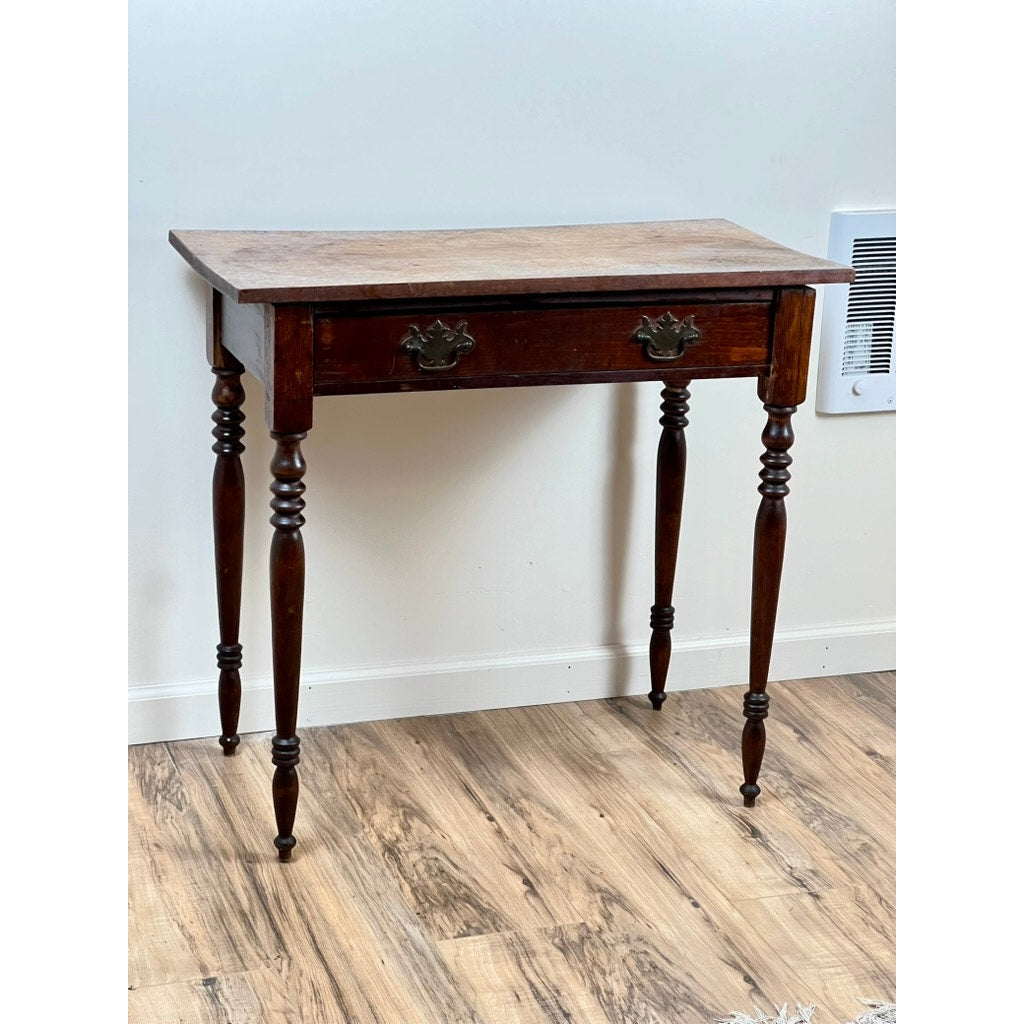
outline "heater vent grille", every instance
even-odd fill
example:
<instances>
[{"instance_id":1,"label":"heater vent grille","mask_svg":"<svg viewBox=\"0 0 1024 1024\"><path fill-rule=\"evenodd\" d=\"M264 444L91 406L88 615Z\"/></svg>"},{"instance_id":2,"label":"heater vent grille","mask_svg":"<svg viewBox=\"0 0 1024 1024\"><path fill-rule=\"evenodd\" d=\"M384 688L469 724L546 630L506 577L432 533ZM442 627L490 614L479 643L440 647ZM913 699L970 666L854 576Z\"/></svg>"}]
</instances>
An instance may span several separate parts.
<instances>
[{"instance_id":1,"label":"heater vent grille","mask_svg":"<svg viewBox=\"0 0 1024 1024\"><path fill-rule=\"evenodd\" d=\"M857 273L854 283L847 288L826 288L818 384L817 409L822 412L889 411L895 409L895 348L896 258L895 213L833 213L830 236L829 259L851 264Z\"/></svg>"},{"instance_id":2,"label":"heater vent grille","mask_svg":"<svg viewBox=\"0 0 1024 1024\"><path fill-rule=\"evenodd\" d=\"M896 258L896 238L859 238L854 240L851 262L858 275L849 290L843 353L842 376L851 376L891 372L895 322Z\"/></svg>"}]
</instances>

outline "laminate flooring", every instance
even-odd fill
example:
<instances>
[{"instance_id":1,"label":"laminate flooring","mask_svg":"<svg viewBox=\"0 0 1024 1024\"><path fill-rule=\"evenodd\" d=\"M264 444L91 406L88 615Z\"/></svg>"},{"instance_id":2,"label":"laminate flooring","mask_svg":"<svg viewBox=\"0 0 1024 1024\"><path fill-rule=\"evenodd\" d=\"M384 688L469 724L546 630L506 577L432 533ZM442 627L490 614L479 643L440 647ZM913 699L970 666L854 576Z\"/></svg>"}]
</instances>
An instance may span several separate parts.
<instances>
[{"instance_id":1,"label":"laminate flooring","mask_svg":"<svg viewBox=\"0 0 1024 1024\"><path fill-rule=\"evenodd\" d=\"M215 739L140 745L129 750L129 1019L134 1024L705 1024L743 1008L816 1004L815 1024L839 1024L859 1014L861 996L895 1000L895 675L880 673L770 684L772 704L758 806L746 811L738 792L742 687L673 692L658 714L642 696L303 730L297 852L287 865L275 859L268 735L246 735L235 757L224 758Z\"/></svg>"}]
</instances>

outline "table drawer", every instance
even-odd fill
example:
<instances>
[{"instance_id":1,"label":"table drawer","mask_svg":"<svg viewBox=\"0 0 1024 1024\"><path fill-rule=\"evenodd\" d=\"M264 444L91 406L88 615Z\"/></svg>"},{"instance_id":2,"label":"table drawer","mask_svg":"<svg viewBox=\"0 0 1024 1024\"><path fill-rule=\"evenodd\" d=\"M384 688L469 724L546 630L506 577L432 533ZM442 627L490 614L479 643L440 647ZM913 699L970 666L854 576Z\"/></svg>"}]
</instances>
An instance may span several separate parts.
<instances>
[{"instance_id":1,"label":"table drawer","mask_svg":"<svg viewBox=\"0 0 1024 1024\"><path fill-rule=\"evenodd\" d=\"M345 383L417 381L511 375L576 375L690 369L697 371L767 365L771 304L766 301L651 305L591 308L556 308L494 311L452 310L368 316L341 312L317 314L314 339L314 387L320 390Z\"/></svg>"}]
</instances>

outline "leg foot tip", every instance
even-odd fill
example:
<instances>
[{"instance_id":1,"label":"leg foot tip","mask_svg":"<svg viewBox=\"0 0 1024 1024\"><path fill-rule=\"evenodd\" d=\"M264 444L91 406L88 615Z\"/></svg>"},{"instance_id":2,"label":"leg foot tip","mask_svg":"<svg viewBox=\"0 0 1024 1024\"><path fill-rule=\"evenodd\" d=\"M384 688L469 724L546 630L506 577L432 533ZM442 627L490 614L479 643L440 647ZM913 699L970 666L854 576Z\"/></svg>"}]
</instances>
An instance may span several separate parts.
<instances>
[{"instance_id":1,"label":"leg foot tip","mask_svg":"<svg viewBox=\"0 0 1024 1024\"><path fill-rule=\"evenodd\" d=\"M659 711L664 703L666 698L666 693L653 691L647 695L654 710Z\"/></svg>"},{"instance_id":2,"label":"leg foot tip","mask_svg":"<svg viewBox=\"0 0 1024 1024\"><path fill-rule=\"evenodd\" d=\"M221 736L218 741L223 749L224 756L230 756L234 754L240 743L240 737L236 734L229 736Z\"/></svg>"},{"instance_id":3,"label":"leg foot tip","mask_svg":"<svg viewBox=\"0 0 1024 1024\"><path fill-rule=\"evenodd\" d=\"M279 836L275 838L274 844L278 851L278 856L280 861L285 862L289 861L296 843L295 836Z\"/></svg>"},{"instance_id":4,"label":"leg foot tip","mask_svg":"<svg viewBox=\"0 0 1024 1024\"><path fill-rule=\"evenodd\" d=\"M755 806L756 797L761 793L759 785L752 783L744 783L740 788L740 792L744 799L744 807L750 808Z\"/></svg>"}]
</instances>

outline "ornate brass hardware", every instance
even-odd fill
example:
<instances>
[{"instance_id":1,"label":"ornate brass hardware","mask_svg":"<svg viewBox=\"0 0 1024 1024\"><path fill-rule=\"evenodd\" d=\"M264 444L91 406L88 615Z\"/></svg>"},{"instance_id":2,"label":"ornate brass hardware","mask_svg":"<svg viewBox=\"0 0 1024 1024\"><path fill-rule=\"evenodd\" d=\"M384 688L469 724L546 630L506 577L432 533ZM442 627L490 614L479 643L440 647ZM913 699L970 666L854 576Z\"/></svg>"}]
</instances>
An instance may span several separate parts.
<instances>
[{"instance_id":1,"label":"ornate brass hardware","mask_svg":"<svg viewBox=\"0 0 1024 1024\"><path fill-rule=\"evenodd\" d=\"M405 351L416 354L418 369L425 371L437 371L450 369L456 366L460 355L472 351L476 342L466 331L466 321L459 322L453 330L437 319L424 333L417 325L411 325L401 342L401 348Z\"/></svg>"},{"instance_id":2,"label":"ornate brass hardware","mask_svg":"<svg viewBox=\"0 0 1024 1024\"><path fill-rule=\"evenodd\" d=\"M646 345L646 353L649 358L656 361L673 361L682 357L687 348L697 344L701 337L699 329L694 326L694 315L689 315L681 322L667 311L653 323L646 315L641 317L641 326L633 333L633 339Z\"/></svg>"}]
</instances>

